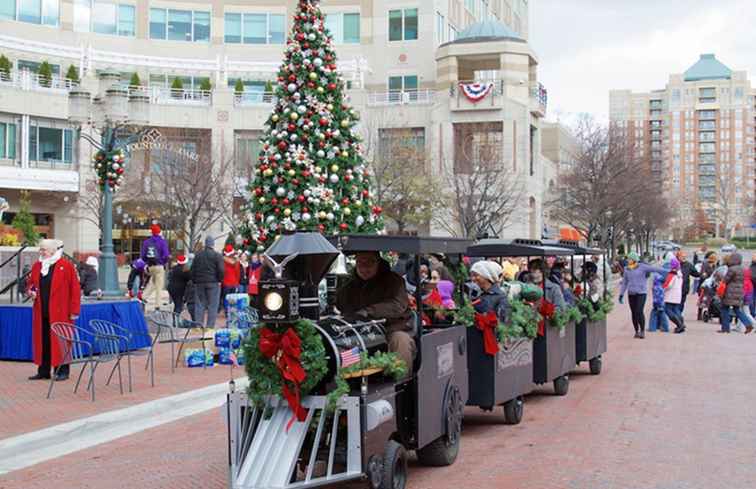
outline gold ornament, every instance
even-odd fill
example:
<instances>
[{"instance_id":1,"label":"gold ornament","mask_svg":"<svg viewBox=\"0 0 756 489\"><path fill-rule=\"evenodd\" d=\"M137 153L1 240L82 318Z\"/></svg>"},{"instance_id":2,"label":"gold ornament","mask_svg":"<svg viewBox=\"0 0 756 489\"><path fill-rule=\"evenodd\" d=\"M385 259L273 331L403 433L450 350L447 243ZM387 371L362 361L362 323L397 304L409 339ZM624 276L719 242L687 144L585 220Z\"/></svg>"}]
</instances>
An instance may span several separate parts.
<instances>
[{"instance_id":1,"label":"gold ornament","mask_svg":"<svg viewBox=\"0 0 756 489\"><path fill-rule=\"evenodd\" d=\"M290 115L290 119L293 120L297 120L299 116L297 112L291 112Z\"/></svg>"},{"instance_id":2,"label":"gold ornament","mask_svg":"<svg viewBox=\"0 0 756 489\"><path fill-rule=\"evenodd\" d=\"M265 197L260 197L258 200L258 201L260 204L264 204L266 201Z\"/></svg>"},{"instance_id":3,"label":"gold ornament","mask_svg":"<svg viewBox=\"0 0 756 489\"><path fill-rule=\"evenodd\" d=\"M289 216L290 216L292 212L291 210L287 208L288 209L284 209L284 215L288 217Z\"/></svg>"},{"instance_id":4,"label":"gold ornament","mask_svg":"<svg viewBox=\"0 0 756 489\"><path fill-rule=\"evenodd\" d=\"M279 116L277 114L273 114L271 118L273 122L278 122L279 120Z\"/></svg>"},{"instance_id":5,"label":"gold ornament","mask_svg":"<svg viewBox=\"0 0 756 489\"><path fill-rule=\"evenodd\" d=\"M341 121L341 127L343 128L347 128L349 124L349 121L346 119L345 119Z\"/></svg>"},{"instance_id":6,"label":"gold ornament","mask_svg":"<svg viewBox=\"0 0 756 489\"><path fill-rule=\"evenodd\" d=\"M331 170L333 173L338 172L339 168L339 166L335 164L334 163L331 167Z\"/></svg>"},{"instance_id":7,"label":"gold ornament","mask_svg":"<svg viewBox=\"0 0 756 489\"><path fill-rule=\"evenodd\" d=\"M343 214L347 216L351 215L351 209L348 207L347 207L343 209Z\"/></svg>"},{"instance_id":8,"label":"gold ornament","mask_svg":"<svg viewBox=\"0 0 756 489\"><path fill-rule=\"evenodd\" d=\"M295 176L296 173L295 170L291 169L289 170L288 171L288 176L292 177Z\"/></svg>"},{"instance_id":9,"label":"gold ornament","mask_svg":"<svg viewBox=\"0 0 756 489\"><path fill-rule=\"evenodd\" d=\"M309 77L309 79L313 81L317 79L318 76L317 73L313 72L310 72Z\"/></svg>"}]
</instances>

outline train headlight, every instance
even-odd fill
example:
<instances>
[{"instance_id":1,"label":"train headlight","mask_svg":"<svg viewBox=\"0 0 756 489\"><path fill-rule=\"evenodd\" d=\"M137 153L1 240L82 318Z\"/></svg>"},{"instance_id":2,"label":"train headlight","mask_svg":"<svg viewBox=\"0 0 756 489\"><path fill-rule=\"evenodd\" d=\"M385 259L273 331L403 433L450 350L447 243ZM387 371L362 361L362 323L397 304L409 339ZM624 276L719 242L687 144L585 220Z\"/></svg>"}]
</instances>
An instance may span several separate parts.
<instances>
[{"instance_id":1,"label":"train headlight","mask_svg":"<svg viewBox=\"0 0 756 489\"><path fill-rule=\"evenodd\" d=\"M276 312L280 310L283 305L284 300L282 296L277 292L270 292L265 296L264 300L264 304L267 310L272 312Z\"/></svg>"},{"instance_id":2,"label":"train headlight","mask_svg":"<svg viewBox=\"0 0 756 489\"><path fill-rule=\"evenodd\" d=\"M260 306L260 320L264 322L289 322L299 320L299 283L295 281L278 279L261 281L259 285L259 290L261 299Z\"/></svg>"}]
</instances>

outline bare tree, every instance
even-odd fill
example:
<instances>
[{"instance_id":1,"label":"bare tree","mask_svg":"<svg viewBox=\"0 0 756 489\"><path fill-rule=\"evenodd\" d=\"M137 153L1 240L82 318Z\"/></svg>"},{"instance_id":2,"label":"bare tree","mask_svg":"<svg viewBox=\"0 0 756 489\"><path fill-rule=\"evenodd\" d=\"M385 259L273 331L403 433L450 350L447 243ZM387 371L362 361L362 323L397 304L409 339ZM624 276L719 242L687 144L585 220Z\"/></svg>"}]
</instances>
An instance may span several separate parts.
<instances>
[{"instance_id":1,"label":"bare tree","mask_svg":"<svg viewBox=\"0 0 756 489\"><path fill-rule=\"evenodd\" d=\"M729 239L732 234L733 209L734 205L734 186L730 183L732 182L731 175L725 174L723 169L720 169L717 179L716 196L714 211L715 221L715 231L716 237L720 237L720 228L722 231L723 237Z\"/></svg>"},{"instance_id":2,"label":"bare tree","mask_svg":"<svg viewBox=\"0 0 756 489\"><path fill-rule=\"evenodd\" d=\"M94 178L85 181L85 192L80 193L79 202L80 200L81 210L79 214L79 218L87 221L95 225L98 229L102 229L102 220L104 201L104 195L102 191Z\"/></svg>"}]
</instances>

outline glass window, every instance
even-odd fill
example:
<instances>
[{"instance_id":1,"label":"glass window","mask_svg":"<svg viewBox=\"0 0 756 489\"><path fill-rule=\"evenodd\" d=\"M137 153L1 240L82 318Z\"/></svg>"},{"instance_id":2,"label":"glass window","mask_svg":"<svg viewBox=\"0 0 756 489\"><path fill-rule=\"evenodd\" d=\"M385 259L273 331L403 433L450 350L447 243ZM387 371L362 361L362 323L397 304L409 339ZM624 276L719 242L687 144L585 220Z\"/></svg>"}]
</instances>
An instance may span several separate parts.
<instances>
[{"instance_id":1,"label":"glass window","mask_svg":"<svg viewBox=\"0 0 756 489\"><path fill-rule=\"evenodd\" d=\"M244 43L251 44L267 44L267 35L266 31L267 27L267 14L244 14Z\"/></svg>"},{"instance_id":2,"label":"glass window","mask_svg":"<svg viewBox=\"0 0 756 489\"><path fill-rule=\"evenodd\" d=\"M194 11L194 22L193 41L198 42L209 42L210 38L210 13L205 11Z\"/></svg>"},{"instance_id":3,"label":"glass window","mask_svg":"<svg viewBox=\"0 0 756 489\"><path fill-rule=\"evenodd\" d=\"M418 8L412 9L404 9L404 40L414 40L418 39Z\"/></svg>"},{"instance_id":4,"label":"glass window","mask_svg":"<svg viewBox=\"0 0 756 489\"><path fill-rule=\"evenodd\" d=\"M269 17L269 35L268 39L270 44L283 44L285 40L285 16L280 14L271 14ZM358 38L359 36L359 29L358 31Z\"/></svg>"},{"instance_id":5,"label":"glass window","mask_svg":"<svg viewBox=\"0 0 756 489\"><path fill-rule=\"evenodd\" d=\"M360 13L348 13L343 15L343 43L360 43Z\"/></svg>"},{"instance_id":6,"label":"glass window","mask_svg":"<svg viewBox=\"0 0 756 489\"><path fill-rule=\"evenodd\" d=\"M166 39L166 13L165 9L156 9L152 8L154 9L150 9L150 39Z\"/></svg>"},{"instance_id":7,"label":"glass window","mask_svg":"<svg viewBox=\"0 0 756 489\"><path fill-rule=\"evenodd\" d=\"M118 16L118 35L131 37L135 36L135 7L132 5L119 5Z\"/></svg>"},{"instance_id":8,"label":"glass window","mask_svg":"<svg viewBox=\"0 0 756 489\"><path fill-rule=\"evenodd\" d=\"M0 123L0 159L15 159L16 155L16 125L13 123Z\"/></svg>"},{"instance_id":9,"label":"glass window","mask_svg":"<svg viewBox=\"0 0 756 489\"><path fill-rule=\"evenodd\" d=\"M402 78L404 77L398 76L391 76L393 77L389 77L389 81L388 85L389 91L401 91L402 89Z\"/></svg>"},{"instance_id":10,"label":"glass window","mask_svg":"<svg viewBox=\"0 0 756 489\"><path fill-rule=\"evenodd\" d=\"M418 78L415 74L411 76L405 76L404 79L404 90L417 90L418 88Z\"/></svg>"},{"instance_id":11,"label":"glass window","mask_svg":"<svg viewBox=\"0 0 756 489\"><path fill-rule=\"evenodd\" d=\"M341 28L340 21L341 15L332 13L326 15L324 22L326 28L332 37L335 43L339 43L342 36L341 32Z\"/></svg>"},{"instance_id":12,"label":"glass window","mask_svg":"<svg viewBox=\"0 0 756 489\"><path fill-rule=\"evenodd\" d=\"M192 41L192 11L176 10L168 10L167 33L167 39L175 41Z\"/></svg>"},{"instance_id":13,"label":"glass window","mask_svg":"<svg viewBox=\"0 0 756 489\"><path fill-rule=\"evenodd\" d=\"M65 130L52 128L31 126L30 131L30 159L36 161L63 162L70 163L72 160L72 132L69 128Z\"/></svg>"},{"instance_id":14,"label":"glass window","mask_svg":"<svg viewBox=\"0 0 756 489\"><path fill-rule=\"evenodd\" d=\"M18 21L40 24L41 22L41 0L19 0L19 6Z\"/></svg>"},{"instance_id":15,"label":"glass window","mask_svg":"<svg viewBox=\"0 0 756 489\"><path fill-rule=\"evenodd\" d=\"M59 5L58 0L42 0L42 23L45 25L54 26L58 26L59 16Z\"/></svg>"},{"instance_id":16,"label":"glass window","mask_svg":"<svg viewBox=\"0 0 756 489\"><path fill-rule=\"evenodd\" d=\"M74 14L73 27L75 32L89 32L91 21L91 7L90 0L75 0L74 5Z\"/></svg>"},{"instance_id":17,"label":"glass window","mask_svg":"<svg viewBox=\"0 0 756 489\"><path fill-rule=\"evenodd\" d=\"M116 20L117 10L117 5L103 2L95 2L92 9L92 28L93 32L104 34L115 35L117 32Z\"/></svg>"},{"instance_id":18,"label":"glass window","mask_svg":"<svg viewBox=\"0 0 756 489\"><path fill-rule=\"evenodd\" d=\"M389 41L401 41L403 38L402 33L403 29L402 24L402 10L390 10L389 13Z\"/></svg>"},{"instance_id":19,"label":"glass window","mask_svg":"<svg viewBox=\"0 0 756 489\"><path fill-rule=\"evenodd\" d=\"M224 42L229 43L241 43L242 37L242 15L238 13L225 13L224 18Z\"/></svg>"},{"instance_id":20,"label":"glass window","mask_svg":"<svg viewBox=\"0 0 756 489\"><path fill-rule=\"evenodd\" d=\"M73 153L73 131L70 129L63 129L63 161L67 163L71 163L73 159L72 157Z\"/></svg>"},{"instance_id":21,"label":"glass window","mask_svg":"<svg viewBox=\"0 0 756 489\"><path fill-rule=\"evenodd\" d=\"M31 61L23 60L17 60L17 66L19 71L27 70L35 73L38 72L41 63ZM53 75L60 75L60 65L54 64L50 64Z\"/></svg>"},{"instance_id":22,"label":"glass window","mask_svg":"<svg viewBox=\"0 0 756 489\"><path fill-rule=\"evenodd\" d=\"M0 19L15 20L16 16L15 9L15 0L0 0Z\"/></svg>"}]
</instances>

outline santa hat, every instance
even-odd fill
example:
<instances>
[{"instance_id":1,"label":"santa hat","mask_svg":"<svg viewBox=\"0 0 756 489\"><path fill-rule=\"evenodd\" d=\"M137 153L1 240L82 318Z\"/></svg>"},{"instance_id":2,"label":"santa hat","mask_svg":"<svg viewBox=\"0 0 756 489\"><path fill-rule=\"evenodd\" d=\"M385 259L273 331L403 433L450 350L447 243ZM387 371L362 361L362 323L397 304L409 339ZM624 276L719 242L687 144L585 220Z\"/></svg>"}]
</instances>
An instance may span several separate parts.
<instances>
[{"instance_id":1,"label":"santa hat","mask_svg":"<svg viewBox=\"0 0 756 489\"><path fill-rule=\"evenodd\" d=\"M182 254L181 254L176 257L177 264L182 265L186 264L188 260L186 256Z\"/></svg>"},{"instance_id":2,"label":"santa hat","mask_svg":"<svg viewBox=\"0 0 756 489\"><path fill-rule=\"evenodd\" d=\"M160 234L161 232L161 227L157 224L152 224L150 227L151 232L153 236L156 236Z\"/></svg>"},{"instance_id":3,"label":"santa hat","mask_svg":"<svg viewBox=\"0 0 756 489\"><path fill-rule=\"evenodd\" d=\"M227 244L224 248L224 255L227 256L233 256L235 253L235 251L232 245L231 244Z\"/></svg>"}]
</instances>

